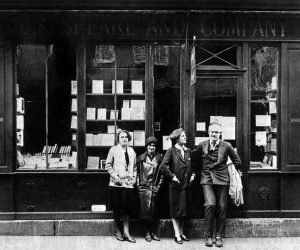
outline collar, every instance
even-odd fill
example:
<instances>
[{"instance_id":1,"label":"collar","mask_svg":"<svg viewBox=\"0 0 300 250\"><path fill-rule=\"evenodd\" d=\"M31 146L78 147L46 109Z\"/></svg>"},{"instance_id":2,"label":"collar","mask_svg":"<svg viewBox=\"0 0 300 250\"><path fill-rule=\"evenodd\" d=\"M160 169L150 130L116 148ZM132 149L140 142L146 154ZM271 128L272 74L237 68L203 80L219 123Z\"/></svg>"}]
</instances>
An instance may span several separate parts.
<instances>
[{"instance_id":1,"label":"collar","mask_svg":"<svg viewBox=\"0 0 300 250\"><path fill-rule=\"evenodd\" d=\"M182 147L177 144L175 144L175 148L177 148L177 149L186 151L187 149L187 148L184 144Z\"/></svg>"},{"instance_id":2,"label":"collar","mask_svg":"<svg viewBox=\"0 0 300 250\"><path fill-rule=\"evenodd\" d=\"M218 146L220 142L220 140L219 138L216 142L216 143L214 147ZM212 142L211 138L210 140L209 138L209 143L211 147L213 147Z\"/></svg>"}]
</instances>

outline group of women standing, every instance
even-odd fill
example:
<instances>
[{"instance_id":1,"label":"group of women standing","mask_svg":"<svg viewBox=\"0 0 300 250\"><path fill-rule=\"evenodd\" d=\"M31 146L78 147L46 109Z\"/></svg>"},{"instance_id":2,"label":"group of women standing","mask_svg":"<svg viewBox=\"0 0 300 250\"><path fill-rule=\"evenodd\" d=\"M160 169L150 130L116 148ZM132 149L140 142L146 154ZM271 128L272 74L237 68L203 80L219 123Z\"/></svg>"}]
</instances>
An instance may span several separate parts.
<instances>
[{"instance_id":1,"label":"group of women standing","mask_svg":"<svg viewBox=\"0 0 300 250\"><path fill-rule=\"evenodd\" d=\"M117 136L119 143L111 148L108 154L106 162L106 168L110 175L110 190L111 202L116 230L116 238L121 241L127 241L135 243L135 239L130 235L129 228L129 218L136 207L137 198L135 187L137 187L140 207L140 219L146 230L145 237L146 241L156 240L159 241L160 239L157 233L158 228L157 205L156 201L161 186L165 178L169 188L169 205L174 231L174 239L176 243L181 244L189 239L183 232L184 221L188 214L189 209L188 194L188 188L190 183L194 181L195 175L191 169L191 150L185 147L186 139L186 134L184 130L180 128L173 131L170 137L173 146L167 151L164 157L156 151L157 143L157 138L150 136L146 141L146 152L136 158L133 148L128 146L128 143L131 139L130 133L125 130L120 130Z\"/></svg>"}]
</instances>

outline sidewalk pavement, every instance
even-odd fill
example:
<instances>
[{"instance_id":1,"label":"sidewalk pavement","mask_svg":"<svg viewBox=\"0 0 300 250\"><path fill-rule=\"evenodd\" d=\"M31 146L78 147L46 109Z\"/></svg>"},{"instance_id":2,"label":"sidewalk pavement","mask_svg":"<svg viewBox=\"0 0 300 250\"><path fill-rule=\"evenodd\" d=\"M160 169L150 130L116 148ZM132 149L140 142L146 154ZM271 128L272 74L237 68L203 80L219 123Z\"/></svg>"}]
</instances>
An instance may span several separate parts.
<instances>
[{"instance_id":1,"label":"sidewalk pavement","mask_svg":"<svg viewBox=\"0 0 300 250\"><path fill-rule=\"evenodd\" d=\"M115 250L152 250L156 249L161 250L167 249L170 250L181 250L208 249L206 250L219 249L215 247L204 247L205 238L195 238L188 242L186 242L182 245L176 244L172 238L163 238L158 242L155 241L147 242L141 237L136 238L137 243L122 242L118 241L112 236L0 236L0 250L68 250ZM300 250L300 237L277 237L259 238L226 238L224 246L221 250Z\"/></svg>"}]
</instances>

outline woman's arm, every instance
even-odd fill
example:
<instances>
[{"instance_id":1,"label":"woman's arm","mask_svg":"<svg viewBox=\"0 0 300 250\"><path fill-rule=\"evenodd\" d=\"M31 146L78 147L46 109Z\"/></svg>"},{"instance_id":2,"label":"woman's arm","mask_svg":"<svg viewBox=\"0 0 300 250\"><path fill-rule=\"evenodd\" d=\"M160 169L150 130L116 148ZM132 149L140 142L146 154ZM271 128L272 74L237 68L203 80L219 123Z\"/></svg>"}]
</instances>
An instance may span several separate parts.
<instances>
[{"instance_id":1,"label":"woman's arm","mask_svg":"<svg viewBox=\"0 0 300 250\"><path fill-rule=\"evenodd\" d=\"M113 166L114 162L114 151L112 147L109 151L106 161L106 165L105 168L113 179L118 178L118 175L116 171L115 171Z\"/></svg>"},{"instance_id":2,"label":"woman's arm","mask_svg":"<svg viewBox=\"0 0 300 250\"><path fill-rule=\"evenodd\" d=\"M162 172L165 176L171 180L172 180L175 175L171 172L170 167L169 167L173 159L172 158L172 148L170 148L166 153L162 161L160 168Z\"/></svg>"}]
</instances>

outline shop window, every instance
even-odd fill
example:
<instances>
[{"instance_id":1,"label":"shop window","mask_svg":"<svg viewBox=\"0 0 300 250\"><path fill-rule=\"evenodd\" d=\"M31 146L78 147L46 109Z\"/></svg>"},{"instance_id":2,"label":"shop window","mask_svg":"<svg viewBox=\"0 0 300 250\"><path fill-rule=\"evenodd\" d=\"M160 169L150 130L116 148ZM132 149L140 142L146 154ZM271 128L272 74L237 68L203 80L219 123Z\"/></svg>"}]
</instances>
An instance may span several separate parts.
<instances>
[{"instance_id":1,"label":"shop window","mask_svg":"<svg viewBox=\"0 0 300 250\"><path fill-rule=\"evenodd\" d=\"M158 146L159 150L167 150L170 145L169 134L175 129L181 126L180 121L180 61L181 47L177 46L155 46L154 49L154 134L158 140Z\"/></svg>"},{"instance_id":2,"label":"shop window","mask_svg":"<svg viewBox=\"0 0 300 250\"><path fill-rule=\"evenodd\" d=\"M17 47L16 74L16 137L17 157L16 166L17 170L73 170L77 168L76 163L76 143L72 143L72 139L76 140L76 131L72 129L71 118L76 115L77 100L76 97L71 95L71 82L77 82L71 80L76 80L76 51L69 46L59 45L43 46L45 45L21 45Z\"/></svg>"},{"instance_id":3,"label":"shop window","mask_svg":"<svg viewBox=\"0 0 300 250\"><path fill-rule=\"evenodd\" d=\"M212 77L208 78L200 78L195 85L195 122L196 120L195 129L195 145L197 145L201 142L209 139L208 134L209 123L216 122L222 125L222 132L221 139L230 142L234 148L238 147L236 142L237 138L236 132L237 130L236 126L237 122L237 90L238 78L233 77L231 78L223 78Z\"/></svg>"},{"instance_id":4,"label":"shop window","mask_svg":"<svg viewBox=\"0 0 300 250\"><path fill-rule=\"evenodd\" d=\"M278 113L278 61L279 51L277 47L269 46L250 46L251 66L251 121L250 119L251 132L250 169L277 169L278 158L277 157L277 149L278 141L277 143Z\"/></svg>"},{"instance_id":5,"label":"shop window","mask_svg":"<svg viewBox=\"0 0 300 250\"><path fill-rule=\"evenodd\" d=\"M117 132L121 129L129 131L132 139L128 145L133 146L137 155L144 152L146 131L146 96L148 92L145 82L145 64L147 49L143 46L121 45L91 45L87 47L87 60L86 105L86 170L105 170L105 161L110 147L116 145L117 141Z\"/></svg>"}]
</instances>

